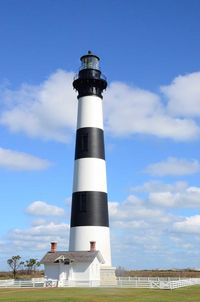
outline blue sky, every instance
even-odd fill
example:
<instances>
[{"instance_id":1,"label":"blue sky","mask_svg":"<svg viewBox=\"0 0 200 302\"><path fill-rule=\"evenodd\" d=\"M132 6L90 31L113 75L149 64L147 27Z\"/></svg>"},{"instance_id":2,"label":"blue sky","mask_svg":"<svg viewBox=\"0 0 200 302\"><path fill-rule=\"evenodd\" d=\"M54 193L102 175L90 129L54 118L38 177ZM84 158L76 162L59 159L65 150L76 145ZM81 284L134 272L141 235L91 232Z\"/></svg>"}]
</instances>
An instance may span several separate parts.
<instances>
[{"instance_id":1,"label":"blue sky","mask_svg":"<svg viewBox=\"0 0 200 302\"><path fill-rule=\"evenodd\" d=\"M75 92L72 88L72 80L80 65L79 57L90 50L100 56L102 71L107 77L109 85L104 95L104 117L107 169L113 265L134 269L147 268L199 267L200 221L200 189L199 184L200 162L200 56L200 2L195 0L169 0L163 1L153 0L127 1L56 0L30 1L3 0L0 4L0 37L1 41L0 58L0 189L1 211L0 246L0 269L7 269L6 259L14 254L20 254L24 260L33 257L40 259L49 247L49 241L57 240L59 249L68 249L69 222L73 172L77 101Z\"/></svg>"}]
</instances>

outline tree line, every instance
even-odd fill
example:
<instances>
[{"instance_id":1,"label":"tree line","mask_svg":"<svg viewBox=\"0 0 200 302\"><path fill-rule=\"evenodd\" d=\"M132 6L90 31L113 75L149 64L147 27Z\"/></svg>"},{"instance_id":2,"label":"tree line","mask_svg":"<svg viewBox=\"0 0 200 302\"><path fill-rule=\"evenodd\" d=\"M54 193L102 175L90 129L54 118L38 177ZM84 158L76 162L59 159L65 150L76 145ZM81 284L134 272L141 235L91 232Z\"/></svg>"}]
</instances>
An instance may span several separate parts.
<instances>
[{"instance_id":1,"label":"tree line","mask_svg":"<svg viewBox=\"0 0 200 302\"><path fill-rule=\"evenodd\" d=\"M40 262L37 259L33 258L28 259L30 260L23 261L21 260L21 256L18 255L14 256L13 256L7 260L7 264L8 264L12 272L14 280L16 278L17 272L22 271L26 273L27 274L31 274L36 271L36 269L40 266Z\"/></svg>"}]
</instances>

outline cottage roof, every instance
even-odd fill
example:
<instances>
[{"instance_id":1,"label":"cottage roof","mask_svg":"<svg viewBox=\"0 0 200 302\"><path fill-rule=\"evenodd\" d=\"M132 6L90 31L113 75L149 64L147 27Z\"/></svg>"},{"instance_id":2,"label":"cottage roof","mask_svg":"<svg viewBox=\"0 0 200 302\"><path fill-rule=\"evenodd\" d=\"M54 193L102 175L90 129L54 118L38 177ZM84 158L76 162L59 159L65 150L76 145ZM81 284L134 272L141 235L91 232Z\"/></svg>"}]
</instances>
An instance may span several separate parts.
<instances>
[{"instance_id":1,"label":"cottage roof","mask_svg":"<svg viewBox=\"0 0 200 302\"><path fill-rule=\"evenodd\" d=\"M97 256L97 258L101 264L105 263L105 262L100 252L101 251L74 251L70 252L66 251L58 251L56 252L47 252L43 258L41 259L40 263L45 264L49 264L54 263L63 262L67 264L74 262L76 263L85 262L91 263Z\"/></svg>"}]
</instances>

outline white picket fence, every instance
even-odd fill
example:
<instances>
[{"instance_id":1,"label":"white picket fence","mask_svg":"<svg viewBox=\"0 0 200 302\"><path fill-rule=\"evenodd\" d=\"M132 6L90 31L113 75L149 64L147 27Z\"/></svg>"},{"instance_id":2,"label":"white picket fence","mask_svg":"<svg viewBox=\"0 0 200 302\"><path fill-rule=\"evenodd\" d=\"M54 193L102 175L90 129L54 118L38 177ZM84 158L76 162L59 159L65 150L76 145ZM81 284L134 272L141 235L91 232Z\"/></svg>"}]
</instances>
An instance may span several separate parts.
<instances>
[{"instance_id":1,"label":"white picket fence","mask_svg":"<svg viewBox=\"0 0 200 302\"><path fill-rule=\"evenodd\" d=\"M189 278L185 279L175 278L161 278L129 277L118 277L116 284L99 284L98 282L90 281L69 281L65 280L61 281L55 280L46 280L43 278L34 279L30 280L16 280L12 279L4 280L0 280L0 288L31 288L54 287L106 287L129 288L140 288L163 289L174 289L187 286L196 285L200 285L200 278Z\"/></svg>"},{"instance_id":2,"label":"white picket fence","mask_svg":"<svg viewBox=\"0 0 200 302\"><path fill-rule=\"evenodd\" d=\"M117 280L117 287L128 288L141 288L162 289L174 289L187 286L196 285L200 285L200 278L185 278L187 279L164 277L149 277L151 278L143 277L118 277Z\"/></svg>"},{"instance_id":3,"label":"white picket fence","mask_svg":"<svg viewBox=\"0 0 200 302\"><path fill-rule=\"evenodd\" d=\"M35 281L34 279L32 280L18 280L12 279L4 280L0 280L0 288L35 288L42 287L46 286L44 278L42 278L42 280ZM56 285L57 287L57 284Z\"/></svg>"}]
</instances>

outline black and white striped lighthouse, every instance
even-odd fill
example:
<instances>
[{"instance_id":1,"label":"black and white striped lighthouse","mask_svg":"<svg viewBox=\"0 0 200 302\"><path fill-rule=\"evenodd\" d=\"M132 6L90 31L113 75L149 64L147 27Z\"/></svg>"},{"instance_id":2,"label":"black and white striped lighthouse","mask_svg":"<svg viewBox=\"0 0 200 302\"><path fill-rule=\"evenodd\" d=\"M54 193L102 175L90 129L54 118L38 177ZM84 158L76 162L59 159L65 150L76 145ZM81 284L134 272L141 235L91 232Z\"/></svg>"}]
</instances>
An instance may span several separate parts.
<instances>
[{"instance_id":1,"label":"black and white striped lighthouse","mask_svg":"<svg viewBox=\"0 0 200 302\"><path fill-rule=\"evenodd\" d=\"M73 188L72 201L70 238L69 247L69 251L88 251L90 248L90 243L96 242L96 250L100 251L105 261L105 266L111 266L110 234L109 229L108 204L107 197L107 190L106 167L104 147L103 115L102 108L102 92L107 88L107 83L100 70L99 65L99 57L88 51L88 54L81 57L81 66L78 74L73 83L73 87L78 91L78 111L76 139Z\"/></svg>"}]
</instances>

